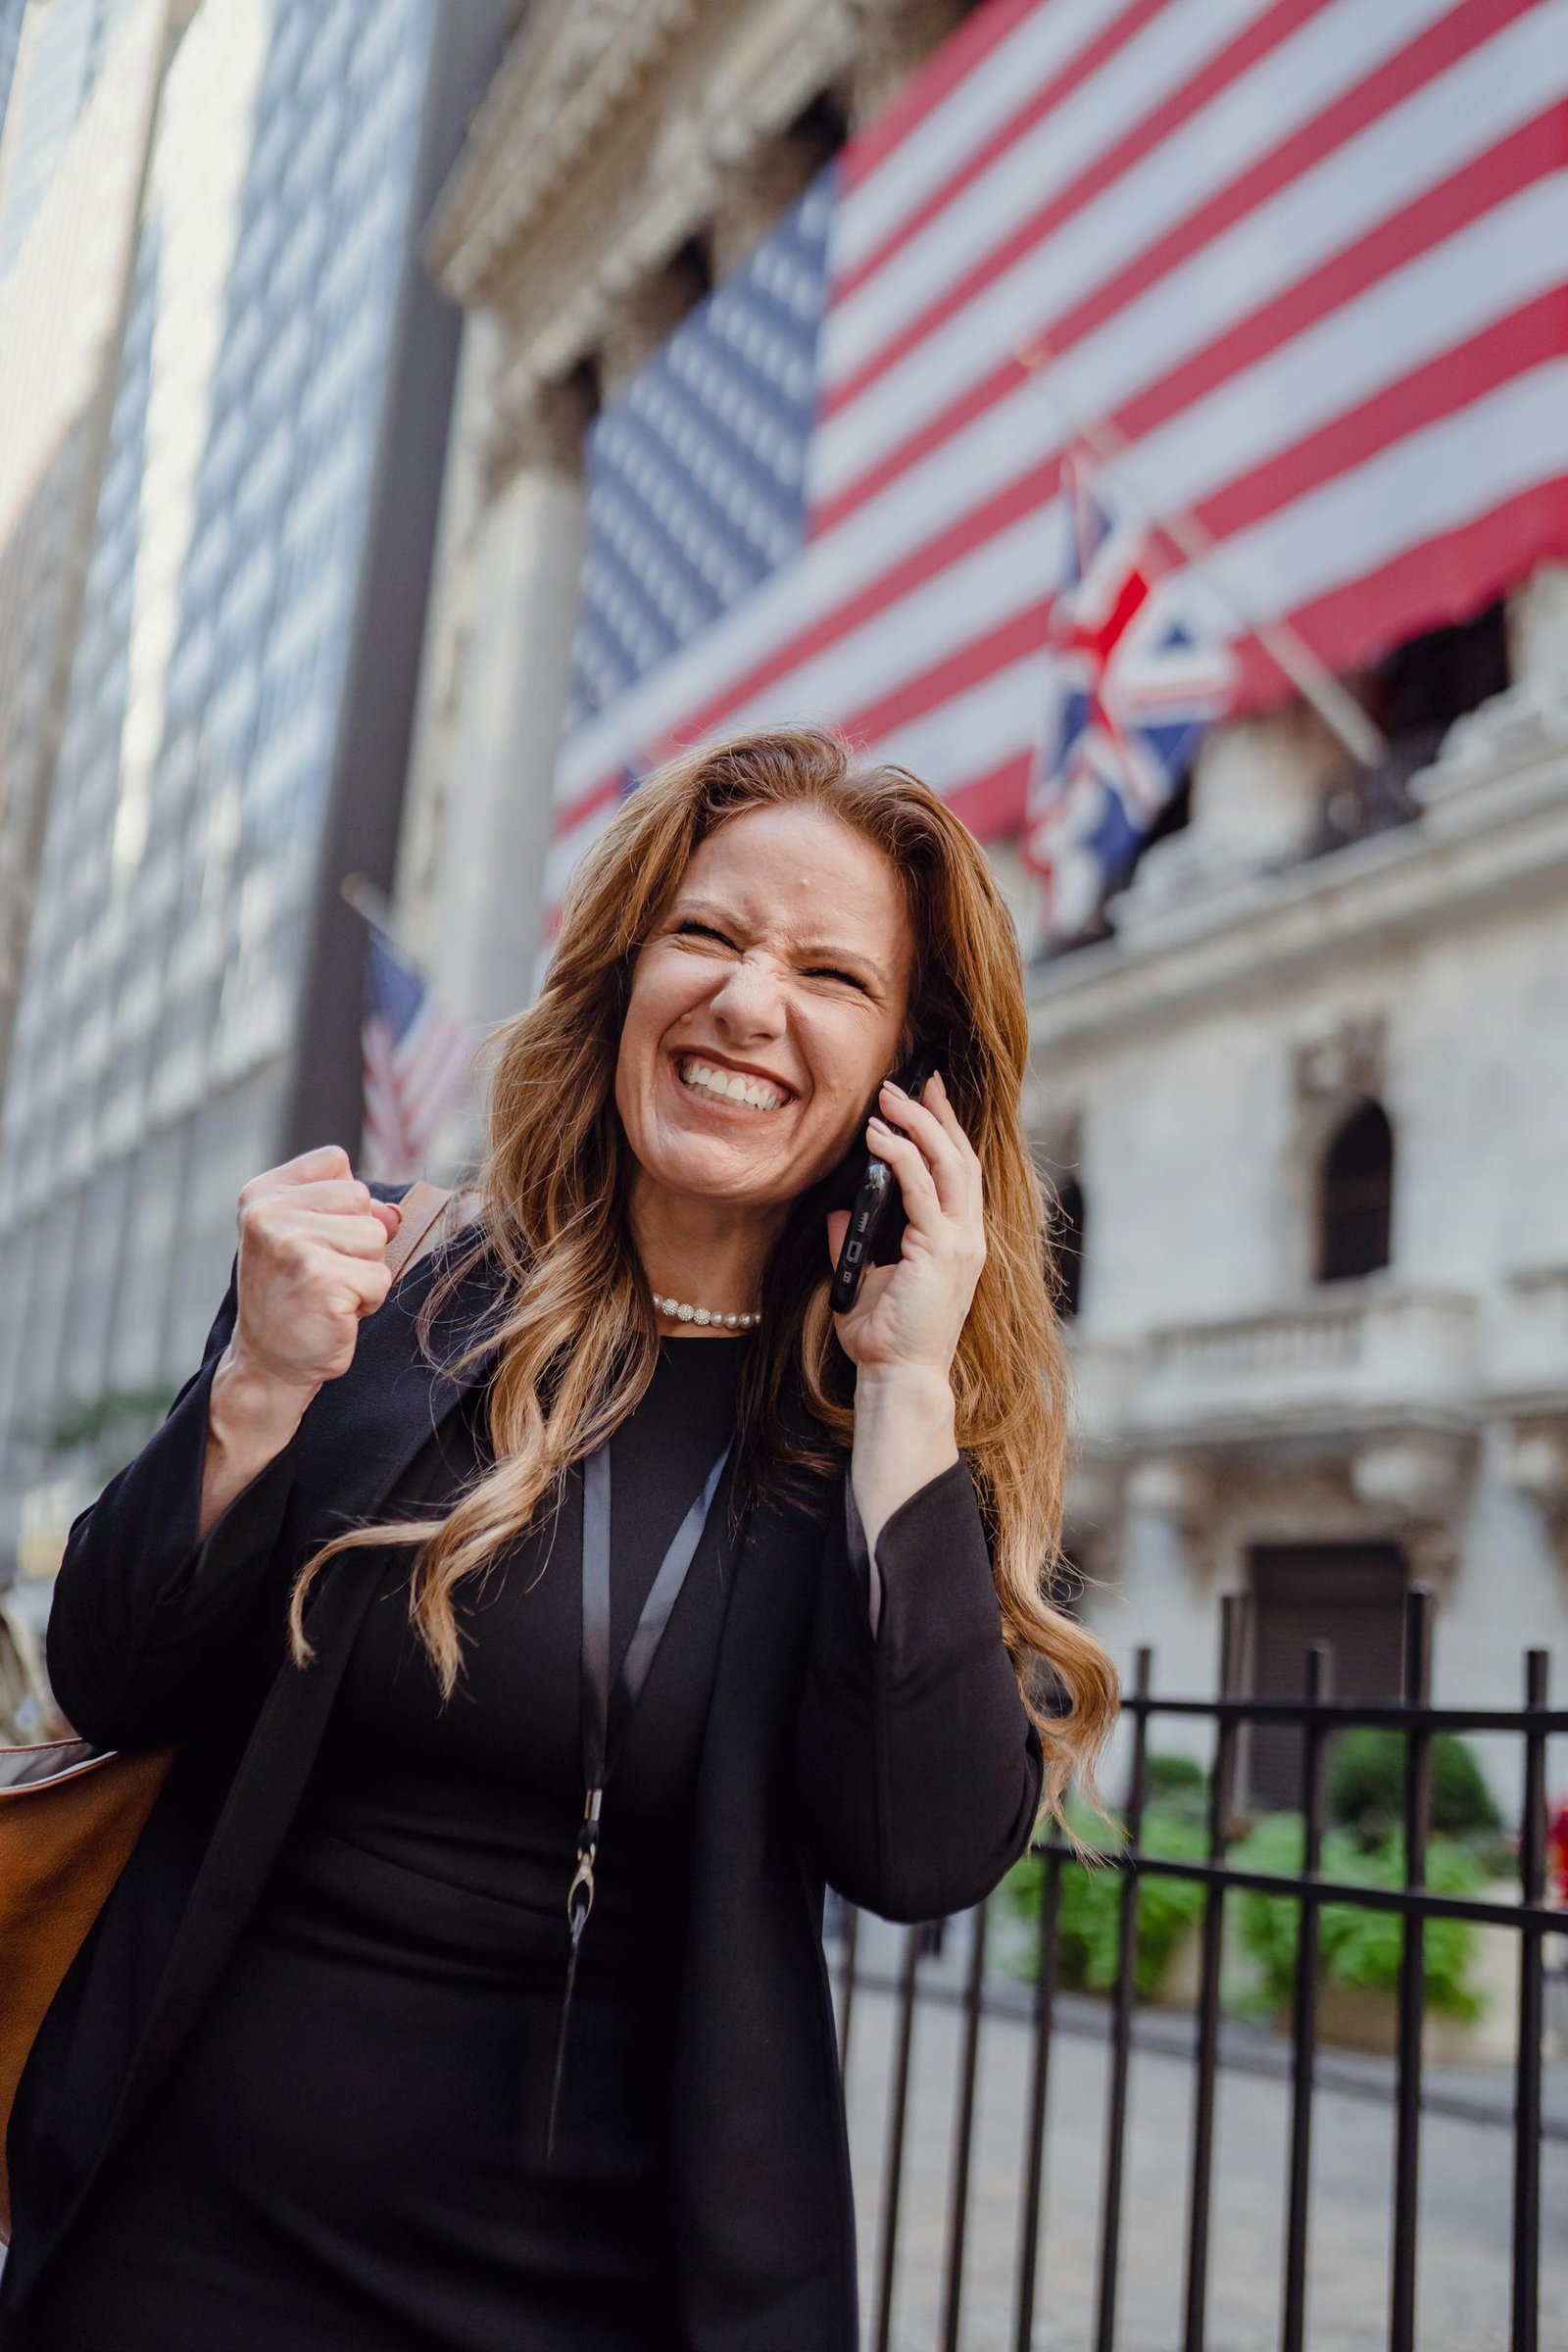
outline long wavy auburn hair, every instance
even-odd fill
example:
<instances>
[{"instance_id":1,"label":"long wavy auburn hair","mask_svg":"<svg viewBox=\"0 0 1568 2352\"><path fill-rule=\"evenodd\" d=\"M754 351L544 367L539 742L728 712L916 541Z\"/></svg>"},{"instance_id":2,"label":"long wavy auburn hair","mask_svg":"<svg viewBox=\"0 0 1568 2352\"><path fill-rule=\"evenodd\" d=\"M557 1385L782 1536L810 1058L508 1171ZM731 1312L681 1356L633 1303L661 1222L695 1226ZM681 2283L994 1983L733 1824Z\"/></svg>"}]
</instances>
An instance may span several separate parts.
<instances>
[{"instance_id":1,"label":"long wavy auburn hair","mask_svg":"<svg viewBox=\"0 0 1568 2352\"><path fill-rule=\"evenodd\" d=\"M446 1369L458 1372L494 1350L486 1407L493 1463L445 1516L348 1529L318 1548L296 1575L287 1626L295 1662L311 1657L303 1607L314 1579L336 1554L368 1545L413 1545L408 1613L448 1699L459 1682L463 1643L452 1600L459 1584L489 1569L562 1494L568 1472L632 1411L653 1378L660 1341L650 1290L633 1248L628 1204L635 1163L614 1103L614 1072L635 959L701 841L745 811L794 803L823 809L882 850L905 888L916 952L900 1064L918 1040L935 1044L950 1097L982 1163L987 1255L953 1366L957 1441L971 1467L991 1545L1002 1631L1046 1755L1042 1810L1058 1820L1074 1775L1094 1796L1094 1766L1117 1713L1116 1672L1102 1646L1056 1604L1066 1426L1064 1356L1053 1303L1046 1203L1019 1114L1029 1033L1020 957L1010 917L974 838L925 784L897 766L858 767L847 743L817 728L792 727L735 737L672 759L629 796L579 869L566 896L558 945L538 1000L491 1033L486 1143L471 1242L444 1250L416 1326L427 1357L438 1309L488 1251L502 1274L484 1326ZM828 1302L827 1179L797 1199L763 1274L761 1322L744 1367L738 1404L736 1506L788 1496L803 1475L842 1472L853 1434L854 1367L838 1343ZM785 1429L773 1401L792 1389L805 1402L804 1439Z\"/></svg>"}]
</instances>

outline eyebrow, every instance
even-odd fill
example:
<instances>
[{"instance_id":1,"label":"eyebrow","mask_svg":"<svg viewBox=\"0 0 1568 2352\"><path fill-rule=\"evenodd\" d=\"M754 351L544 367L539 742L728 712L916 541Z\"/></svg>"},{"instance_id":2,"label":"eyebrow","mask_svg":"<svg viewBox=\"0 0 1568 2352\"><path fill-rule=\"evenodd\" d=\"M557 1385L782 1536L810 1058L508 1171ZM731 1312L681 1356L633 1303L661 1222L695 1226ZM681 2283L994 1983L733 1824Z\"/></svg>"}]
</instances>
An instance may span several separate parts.
<instances>
[{"instance_id":1,"label":"eyebrow","mask_svg":"<svg viewBox=\"0 0 1568 2352\"><path fill-rule=\"evenodd\" d=\"M786 931L784 935L797 956L837 964L878 986L883 985L883 974L858 951L830 942L804 940ZM705 899L677 899L670 908L668 920L702 919L730 930L745 930L745 922L734 910Z\"/></svg>"}]
</instances>

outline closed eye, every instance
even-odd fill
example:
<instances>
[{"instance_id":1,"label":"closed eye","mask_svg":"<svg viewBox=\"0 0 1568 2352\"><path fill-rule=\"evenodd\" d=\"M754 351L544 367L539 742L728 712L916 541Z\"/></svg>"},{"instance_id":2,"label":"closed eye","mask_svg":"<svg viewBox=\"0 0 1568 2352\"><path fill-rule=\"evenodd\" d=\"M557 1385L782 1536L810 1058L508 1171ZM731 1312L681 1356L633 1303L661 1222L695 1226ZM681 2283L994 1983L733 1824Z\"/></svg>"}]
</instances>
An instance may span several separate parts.
<instances>
[{"instance_id":1,"label":"closed eye","mask_svg":"<svg viewBox=\"0 0 1568 2352\"><path fill-rule=\"evenodd\" d=\"M682 920L674 926L674 936L692 935L712 940L734 950L735 942L715 927L692 918ZM828 978L854 988L863 994L869 993L863 978L840 967L818 966L807 969L804 976Z\"/></svg>"}]
</instances>

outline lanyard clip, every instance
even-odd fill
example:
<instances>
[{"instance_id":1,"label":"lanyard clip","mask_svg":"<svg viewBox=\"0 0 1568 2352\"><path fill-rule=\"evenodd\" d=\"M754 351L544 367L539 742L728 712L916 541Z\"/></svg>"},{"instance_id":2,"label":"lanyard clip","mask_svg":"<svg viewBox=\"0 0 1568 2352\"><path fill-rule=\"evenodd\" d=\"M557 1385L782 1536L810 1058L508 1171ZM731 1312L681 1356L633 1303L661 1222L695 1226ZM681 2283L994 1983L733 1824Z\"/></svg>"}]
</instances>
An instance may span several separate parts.
<instances>
[{"instance_id":1,"label":"lanyard clip","mask_svg":"<svg viewBox=\"0 0 1568 2352\"><path fill-rule=\"evenodd\" d=\"M586 1791L584 1817L578 1834L576 1870L566 1897L566 1913L574 1948L580 1937L593 1905L595 1890L594 1869L604 1789L597 1788Z\"/></svg>"}]
</instances>

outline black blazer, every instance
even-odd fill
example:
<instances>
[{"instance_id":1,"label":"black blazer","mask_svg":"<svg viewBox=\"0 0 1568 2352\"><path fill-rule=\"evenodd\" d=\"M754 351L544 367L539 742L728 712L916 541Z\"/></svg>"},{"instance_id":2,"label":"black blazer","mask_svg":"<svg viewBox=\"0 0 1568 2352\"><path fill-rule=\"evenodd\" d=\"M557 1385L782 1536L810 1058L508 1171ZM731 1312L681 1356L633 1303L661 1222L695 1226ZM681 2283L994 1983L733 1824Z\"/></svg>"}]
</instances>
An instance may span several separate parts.
<instances>
[{"instance_id":1,"label":"black blazer","mask_svg":"<svg viewBox=\"0 0 1568 2352\"><path fill-rule=\"evenodd\" d=\"M861 1907L906 1922L948 1915L983 1898L1028 1843L1039 1795L1042 1756L1004 1646L983 1521L962 1460L894 1513L877 1542L881 1607L875 1636L845 1515L846 1475L814 1481L812 1499L752 1510L730 1591L700 1769L689 1955L678 2028L672 2155L683 2312L695 2352L855 2352L858 2338L854 2216L830 1989L820 1940L824 1881ZM14 2245L0 2278L0 2352L21 2351L26 2303L45 2265L70 2244L70 2226L100 2164L132 2129L223 1965L294 1815L375 1578L373 1552L340 1557L317 1579L306 1611L317 1659L302 1671L286 1657L282 1612L293 1572L317 1543L379 1506L462 1386L423 1361L413 1332L435 1259L417 1265L361 1329L351 1370L319 1391L286 1449L197 1543L209 1383L237 1314L233 1277L195 1373L155 1437L72 1527L50 1619L47 1655L58 1698L78 1734L121 1748L177 1742L176 1762L134 1852L52 2004L20 2086L7 2146L14 2199ZM495 1293L487 1258L436 1318L435 1351L443 1361ZM274 1506L265 1546L232 1540L264 1480Z\"/></svg>"}]
</instances>

